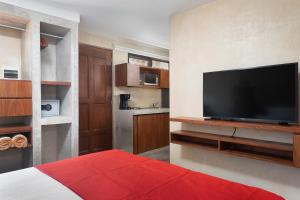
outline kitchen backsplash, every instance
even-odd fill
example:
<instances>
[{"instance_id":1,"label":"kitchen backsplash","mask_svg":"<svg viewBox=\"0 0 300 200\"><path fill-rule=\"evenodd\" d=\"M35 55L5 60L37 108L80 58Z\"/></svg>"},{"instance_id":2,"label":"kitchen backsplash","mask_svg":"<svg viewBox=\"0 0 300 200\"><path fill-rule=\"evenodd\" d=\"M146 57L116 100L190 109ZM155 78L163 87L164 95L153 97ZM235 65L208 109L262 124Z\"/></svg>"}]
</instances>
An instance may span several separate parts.
<instances>
[{"instance_id":1,"label":"kitchen backsplash","mask_svg":"<svg viewBox=\"0 0 300 200\"><path fill-rule=\"evenodd\" d=\"M154 89L136 88L119 87L115 89L115 102L119 104L119 95L122 94L130 94L131 96L129 103L129 106L132 107L147 107L152 106L153 103L157 103L158 104L157 106L161 107L161 90L159 89Z\"/></svg>"}]
</instances>

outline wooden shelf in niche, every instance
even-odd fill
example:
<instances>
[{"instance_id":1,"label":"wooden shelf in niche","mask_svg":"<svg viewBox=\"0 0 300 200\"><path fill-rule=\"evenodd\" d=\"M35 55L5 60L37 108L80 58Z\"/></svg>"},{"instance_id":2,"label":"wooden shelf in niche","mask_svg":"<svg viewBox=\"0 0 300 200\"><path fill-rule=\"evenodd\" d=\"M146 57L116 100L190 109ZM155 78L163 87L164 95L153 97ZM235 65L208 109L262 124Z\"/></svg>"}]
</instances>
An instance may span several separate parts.
<instances>
[{"instance_id":1,"label":"wooden shelf in niche","mask_svg":"<svg viewBox=\"0 0 300 200\"><path fill-rule=\"evenodd\" d=\"M4 135L15 134L19 133L32 132L32 127L27 125L23 125L11 124L12 125L0 126L0 135Z\"/></svg>"},{"instance_id":2,"label":"wooden shelf in niche","mask_svg":"<svg viewBox=\"0 0 300 200\"><path fill-rule=\"evenodd\" d=\"M32 144L28 143L27 147L18 148L16 147L12 147L8 149L4 150L1 150L0 152L8 151L13 150L22 150L32 148Z\"/></svg>"},{"instance_id":3,"label":"wooden shelf in niche","mask_svg":"<svg viewBox=\"0 0 300 200\"><path fill-rule=\"evenodd\" d=\"M63 81L42 81L41 84L45 86L71 86L71 82Z\"/></svg>"},{"instance_id":4,"label":"wooden shelf in niche","mask_svg":"<svg viewBox=\"0 0 300 200\"><path fill-rule=\"evenodd\" d=\"M214 151L222 153L255 159L278 163L290 166L295 166L293 162L293 145L284 143L273 142L258 140L218 135L207 133L188 131L176 131L171 133L171 142L175 144L190 146L202 149Z\"/></svg>"},{"instance_id":5,"label":"wooden shelf in niche","mask_svg":"<svg viewBox=\"0 0 300 200\"><path fill-rule=\"evenodd\" d=\"M32 146L31 141L31 137L32 127L28 125L18 124L8 124L10 125L0 126L0 137L5 136L12 137L15 135L20 134L24 135L27 139L28 140L28 144L27 147L21 148L12 147L6 150L4 150L0 151L0 152L7 151L14 149L22 149L31 148Z\"/></svg>"}]
</instances>

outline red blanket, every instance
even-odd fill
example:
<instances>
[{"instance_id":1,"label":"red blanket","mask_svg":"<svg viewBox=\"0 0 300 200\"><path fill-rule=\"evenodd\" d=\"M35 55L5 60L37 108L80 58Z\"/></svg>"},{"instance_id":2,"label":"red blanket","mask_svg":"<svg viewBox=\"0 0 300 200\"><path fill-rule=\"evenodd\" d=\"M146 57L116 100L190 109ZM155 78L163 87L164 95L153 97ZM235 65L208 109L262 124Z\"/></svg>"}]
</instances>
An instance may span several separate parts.
<instances>
[{"instance_id":1,"label":"red blanket","mask_svg":"<svg viewBox=\"0 0 300 200\"><path fill-rule=\"evenodd\" d=\"M269 192L260 189L239 184L185 169L177 166L154 160L129 154L118 150L114 150L87 155L75 158L37 166L38 169L61 183L86 200L183 200L283 200L283 198Z\"/></svg>"}]
</instances>

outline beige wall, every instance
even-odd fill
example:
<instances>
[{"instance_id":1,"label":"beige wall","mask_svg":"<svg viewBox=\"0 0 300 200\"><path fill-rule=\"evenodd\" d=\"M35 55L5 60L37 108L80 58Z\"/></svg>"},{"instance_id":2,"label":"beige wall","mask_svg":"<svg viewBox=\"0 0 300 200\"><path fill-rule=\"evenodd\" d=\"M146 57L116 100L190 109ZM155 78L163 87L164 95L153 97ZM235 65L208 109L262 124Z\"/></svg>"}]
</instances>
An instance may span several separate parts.
<instances>
[{"instance_id":1,"label":"beige wall","mask_svg":"<svg viewBox=\"0 0 300 200\"><path fill-rule=\"evenodd\" d=\"M213 2L173 16L171 21L171 42L170 46L171 76L171 116L185 116L202 117L202 76L203 72L228 69L252 67L256 66L300 61L300 0L218 0ZM171 162L189 168L242 183L264 188L282 195L290 200L300 199L300 170L295 168L265 162L219 154L171 144ZM236 132L238 136L286 142L292 143L292 135L286 135L278 133L270 134L262 132L241 129ZM219 129L208 127L202 127L201 130L219 134L231 134L233 130L229 128L225 129ZM172 130L181 128L179 124L171 123ZM199 130L200 128L183 125L187 129Z\"/></svg>"},{"instance_id":2,"label":"beige wall","mask_svg":"<svg viewBox=\"0 0 300 200\"><path fill-rule=\"evenodd\" d=\"M21 33L22 32L9 29L6 29L0 28L0 42L2 47L4 48L0 48L0 70L1 70L3 66L7 66L16 68L20 69L21 67ZM3 77L1 72L0 78L4 78Z\"/></svg>"}]
</instances>

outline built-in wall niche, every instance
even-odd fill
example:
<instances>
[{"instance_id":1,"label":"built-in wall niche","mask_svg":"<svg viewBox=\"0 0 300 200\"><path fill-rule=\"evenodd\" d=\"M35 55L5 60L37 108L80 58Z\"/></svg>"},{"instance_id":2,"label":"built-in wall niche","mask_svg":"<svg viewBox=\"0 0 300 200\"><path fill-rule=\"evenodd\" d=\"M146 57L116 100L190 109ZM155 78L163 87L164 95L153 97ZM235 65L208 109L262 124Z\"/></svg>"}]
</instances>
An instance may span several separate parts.
<instances>
[{"instance_id":1,"label":"built-in wall niche","mask_svg":"<svg viewBox=\"0 0 300 200\"><path fill-rule=\"evenodd\" d=\"M52 82L58 85L64 83L70 83L71 79L71 72L72 68L71 67L71 34L70 29L63 27L42 22L40 23L41 51L41 77L42 83L48 83Z\"/></svg>"},{"instance_id":2,"label":"built-in wall niche","mask_svg":"<svg viewBox=\"0 0 300 200\"><path fill-rule=\"evenodd\" d=\"M4 69L14 70L18 70L18 79L31 79L30 74L25 72L30 70L27 70L29 66L27 66L28 54L28 45L30 41L28 34L27 27L28 20L26 19L1 13L0 14L0 56L1 54L0 61L0 79L4 78L3 73ZM24 72L22 76L22 71Z\"/></svg>"},{"instance_id":3,"label":"built-in wall niche","mask_svg":"<svg viewBox=\"0 0 300 200\"><path fill-rule=\"evenodd\" d=\"M72 156L72 149L71 138L72 140L71 133L71 124L62 124L58 125L54 125L42 126L42 163L46 163L64 159Z\"/></svg>"},{"instance_id":4,"label":"built-in wall niche","mask_svg":"<svg viewBox=\"0 0 300 200\"><path fill-rule=\"evenodd\" d=\"M15 148L15 147L0 151L0 160L1 158L0 167L0 173L8 172L13 170L17 170L30 167L33 165L32 162L32 131L31 122L32 118L28 116L24 117L0 117L0 137L9 137L13 138L15 135L22 134L27 138L28 142L28 146L25 148Z\"/></svg>"},{"instance_id":5,"label":"built-in wall niche","mask_svg":"<svg viewBox=\"0 0 300 200\"><path fill-rule=\"evenodd\" d=\"M72 121L72 112L71 107L72 109L71 103L72 105L71 98L71 93L70 86L58 86L46 85L42 85L42 87L41 96L42 100L59 100L60 103L59 116L46 117L42 117L41 122L42 125L49 125L67 123L71 123Z\"/></svg>"}]
</instances>

